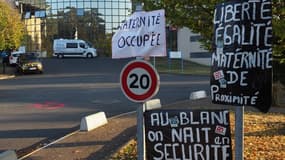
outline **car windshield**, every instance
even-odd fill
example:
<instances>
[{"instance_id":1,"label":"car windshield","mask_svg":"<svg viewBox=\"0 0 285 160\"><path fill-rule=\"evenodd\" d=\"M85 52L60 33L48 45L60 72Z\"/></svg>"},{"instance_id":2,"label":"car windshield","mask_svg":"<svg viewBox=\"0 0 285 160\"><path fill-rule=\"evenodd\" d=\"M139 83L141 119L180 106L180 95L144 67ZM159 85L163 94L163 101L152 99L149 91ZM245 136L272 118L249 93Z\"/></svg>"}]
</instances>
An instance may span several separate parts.
<instances>
[{"instance_id":1,"label":"car windshield","mask_svg":"<svg viewBox=\"0 0 285 160\"><path fill-rule=\"evenodd\" d=\"M89 48L94 48L92 44L90 42L86 41L86 45L87 44Z\"/></svg>"},{"instance_id":2,"label":"car windshield","mask_svg":"<svg viewBox=\"0 0 285 160\"><path fill-rule=\"evenodd\" d=\"M33 54L26 54L28 55L23 55L23 57L21 59L24 61L34 61L38 60L37 56L36 56Z\"/></svg>"}]
</instances>

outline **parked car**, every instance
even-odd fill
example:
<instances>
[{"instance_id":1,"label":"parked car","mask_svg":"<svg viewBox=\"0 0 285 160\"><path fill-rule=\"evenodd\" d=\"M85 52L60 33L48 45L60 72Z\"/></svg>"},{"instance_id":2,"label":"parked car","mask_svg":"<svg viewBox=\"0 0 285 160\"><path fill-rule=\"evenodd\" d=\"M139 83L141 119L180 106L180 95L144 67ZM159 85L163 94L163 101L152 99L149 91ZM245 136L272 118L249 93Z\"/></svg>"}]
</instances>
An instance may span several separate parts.
<instances>
[{"instance_id":1,"label":"parked car","mask_svg":"<svg viewBox=\"0 0 285 160\"><path fill-rule=\"evenodd\" d=\"M10 53L12 54L9 56L9 64L12 65L16 65L18 58L21 54L24 54L24 52L20 51L15 51Z\"/></svg>"},{"instance_id":2,"label":"parked car","mask_svg":"<svg viewBox=\"0 0 285 160\"><path fill-rule=\"evenodd\" d=\"M37 53L24 53L26 54L21 54L18 59L17 64L17 71L20 73L43 73L43 65L39 58Z\"/></svg>"},{"instance_id":3,"label":"parked car","mask_svg":"<svg viewBox=\"0 0 285 160\"><path fill-rule=\"evenodd\" d=\"M57 58L72 57L81 57L92 58L97 56L97 53L95 48L93 48L91 44L83 40L75 39L55 39L53 43L53 56L56 56Z\"/></svg>"}]
</instances>

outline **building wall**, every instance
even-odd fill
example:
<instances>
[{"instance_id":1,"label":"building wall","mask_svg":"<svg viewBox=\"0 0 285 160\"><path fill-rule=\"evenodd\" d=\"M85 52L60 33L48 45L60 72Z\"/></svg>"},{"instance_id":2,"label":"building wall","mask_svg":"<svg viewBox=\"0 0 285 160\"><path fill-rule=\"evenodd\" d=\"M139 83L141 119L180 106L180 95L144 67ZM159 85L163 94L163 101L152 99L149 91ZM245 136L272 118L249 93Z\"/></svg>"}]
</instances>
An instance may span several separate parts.
<instances>
[{"instance_id":1,"label":"building wall","mask_svg":"<svg viewBox=\"0 0 285 160\"><path fill-rule=\"evenodd\" d=\"M199 34L193 33L189 28L183 27L184 28L180 28L177 33L177 47L178 51L181 51L183 59L188 60L201 64L206 65L210 65L211 54L206 50L204 49L199 41L200 37L201 38Z\"/></svg>"},{"instance_id":2,"label":"building wall","mask_svg":"<svg viewBox=\"0 0 285 160\"><path fill-rule=\"evenodd\" d=\"M42 50L42 33L44 33L44 28L46 27L41 25L44 20L40 19L41 18L37 18L34 16L30 16L32 17L28 19L24 19L24 23L26 26L26 30L31 39L30 38L32 45L31 45L28 46L27 50L32 51L41 52Z\"/></svg>"}]
</instances>

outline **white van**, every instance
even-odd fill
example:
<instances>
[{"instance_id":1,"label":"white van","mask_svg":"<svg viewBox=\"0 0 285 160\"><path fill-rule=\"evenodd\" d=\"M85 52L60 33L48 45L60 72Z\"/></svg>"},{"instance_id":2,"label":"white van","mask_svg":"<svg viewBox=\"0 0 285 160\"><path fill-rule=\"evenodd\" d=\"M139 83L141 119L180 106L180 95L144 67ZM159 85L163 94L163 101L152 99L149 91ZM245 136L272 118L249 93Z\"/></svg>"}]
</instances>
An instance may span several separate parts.
<instances>
[{"instance_id":1,"label":"white van","mask_svg":"<svg viewBox=\"0 0 285 160\"><path fill-rule=\"evenodd\" d=\"M53 45L53 56L55 56L59 58L68 57L81 57L92 58L97 56L97 54L96 49L92 47L92 45L88 43L83 40L75 39L55 39Z\"/></svg>"}]
</instances>

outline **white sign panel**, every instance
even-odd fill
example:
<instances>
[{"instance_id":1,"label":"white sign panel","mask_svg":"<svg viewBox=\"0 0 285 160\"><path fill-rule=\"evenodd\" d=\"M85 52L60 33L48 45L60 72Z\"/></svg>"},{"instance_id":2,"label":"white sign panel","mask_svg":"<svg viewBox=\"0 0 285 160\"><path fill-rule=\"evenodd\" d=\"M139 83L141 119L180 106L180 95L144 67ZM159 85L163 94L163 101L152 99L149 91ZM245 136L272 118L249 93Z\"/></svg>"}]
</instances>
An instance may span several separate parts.
<instances>
[{"instance_id":1,"label":"white sign panel","mask_svg":"<svg viewBox=\"0 0 285 160\"><path fill-rule=\"evenodd\" d=\"M180 51L173 51L169 52L169 58L176 59L181 59L182 57L182 55Z\"/></svg>"},{"instance_id":2,"label":"white sign panel","mask_svg":"<svg viewBox=\"0 0 285 160\"><path fill-rule=\"evenodd\" d=\"M166 45L165 22L165 14L164 10L158 10L154 11L148 12L141 11L143 12L136 12L133 14L125 21L120 26L117 32L113 35L112 40L112 58L121 58L136 57L159 56L166 56Z\"/></svg>"}]
</instances>

